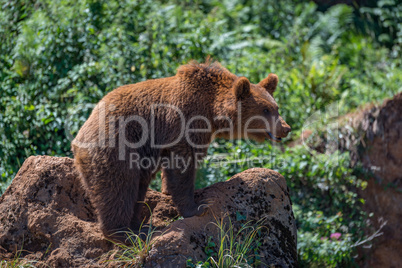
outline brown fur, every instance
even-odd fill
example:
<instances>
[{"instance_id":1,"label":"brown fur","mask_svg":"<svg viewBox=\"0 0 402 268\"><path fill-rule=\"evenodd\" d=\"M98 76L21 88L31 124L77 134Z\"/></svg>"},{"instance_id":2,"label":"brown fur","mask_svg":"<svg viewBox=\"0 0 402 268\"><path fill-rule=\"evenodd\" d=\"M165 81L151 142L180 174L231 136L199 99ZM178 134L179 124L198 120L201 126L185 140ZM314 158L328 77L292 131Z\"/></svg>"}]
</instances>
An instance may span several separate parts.
<instances>
[{"instance_id":1,"label":"brown fur","mask_svg":"<svg viewBox=\"0 0 402 268\"><path fill-rule=\"evenodd\" d=\"M155 170L161 170L160 166L145 168L130 168L130 153L137 153L142 158L150 158L159 159L173 154L188 159L192 159L192 163L186 171L175 168L163 168L163 190L170 193L174 202L183 217L189 217L202 214L203 210L194 202L194 182L196 171L196 155L205 156L210 142L216 137L231 138L230 132L226 129L232 124L226 119L231 118L234 129L233 138L243 138L244 121L255 115L265 116L269 122L270 128L275 129L274 136L285 137L291 129L279 115L277 105L272 96L278 81L277 76L272 74L257 85L252 84L244 77L237 77L219 64L207 62L203 64L193 63L179 67L176 76L140 82L136 84L122 86L107 94L94 109L91 115L80 130L72 145L76 165L81 175L85 187L96 210L102 230L106 236L112 237L114 232L130 228L137 231L140 223L141 205L151 179L155 177ZM141 148L126 148L119 139L118 120L114 122L113 117L118 118L136 115L141 116L149 125L151 121L151 105L156 103L173 105L181 109L187 121L192 117L202 115L211 122L211 131L207 132L190 133L191 141L197 144L205 144L204 148L193 148L184 137L174 146L161 149L152 147L149 138ZM157 109L154 123L156 144L166 144L176 139L179 135L181 121L177 113L170 109ZM126 127L124 132L129 142L138 142L143 134L138 123L130 122ZM258 141L262 141L270 137L267 133L266 125L255 119L249 126L263 131L259 133L251 133L249 137ZM205 121L197 120L191 124L191 128L207 128ZM125 148L124 160L119 160L119 148ZM240 107L242 123L238 124L238 111ZM97 142L94 146L85 146L81 143ZM104 133L99 131L101 124L105 129ZM99 121L103 114L106 118L104 122ZM145 133L144 137L149 137L149 133Z\"/></svg>"}]
</instances>

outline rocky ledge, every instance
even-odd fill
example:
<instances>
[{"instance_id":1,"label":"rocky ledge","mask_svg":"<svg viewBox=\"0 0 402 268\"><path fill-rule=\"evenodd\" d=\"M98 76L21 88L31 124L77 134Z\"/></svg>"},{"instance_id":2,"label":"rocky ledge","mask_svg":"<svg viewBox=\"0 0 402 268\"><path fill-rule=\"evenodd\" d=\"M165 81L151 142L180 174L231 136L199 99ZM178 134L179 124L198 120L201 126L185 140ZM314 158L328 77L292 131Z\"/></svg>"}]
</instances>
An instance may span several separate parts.
<instances>
[{"instance_id":1,"label":"rocky ledge","mask_svg":"<svg viewBox=\"0 0 402 268\"><path fill-rule=\"evenodd\" d=\"M104 239L97 222L94 210L81 185L72 159L44 156L32 156L26 160L12 183L0 199L0 259L13 259L16 253L20 251L20 258L39 261L47 266L54 267L97 267L112 266L117 263L104 262L108 252L116 250L116 246ZM205 248L211 239L219 242L219 231L215 222L231 223L233 228L238 228L247 223L259 222L264 226L258 234L262 237L258 252L260 261L269 267L297 267L296 229L289 192L284 178L278 173L268 169L256 168L239 173L227 181L196 191L196 200L209 200L210 208L204 216L182 219L178 218L178 214L169 196L152 190L148 191L146 201L152 212L152 224L161 229L161 234L155 237L150 250L144 259L145 267L185 267L187 260L191 258L194 262L207 259ZM151 215L144 210L144 217L149 221Z\"/></svg>"}]
</instances>

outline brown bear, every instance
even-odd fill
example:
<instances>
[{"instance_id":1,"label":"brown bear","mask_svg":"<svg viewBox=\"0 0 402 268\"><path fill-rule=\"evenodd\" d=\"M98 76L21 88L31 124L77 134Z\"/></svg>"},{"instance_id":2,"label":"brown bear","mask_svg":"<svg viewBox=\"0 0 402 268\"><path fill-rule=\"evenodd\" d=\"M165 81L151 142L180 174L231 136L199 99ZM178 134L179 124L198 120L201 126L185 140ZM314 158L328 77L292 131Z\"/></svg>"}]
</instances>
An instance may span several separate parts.
<instances>
[{"instance_id":1,"label":"brown bear","mask_svg":"<svg viewBox=\"0 0 402 268\"><path fill-rule=\"evenodd\" d=\"M119 87L108 94L98 103L72 143L75 164L82 178L83 184L97 213L101 228L106 237L119 240L118 231L139 230L142 204L150 182L161 169L163 176L163 192L169 192L180 214L184 217L200 216L204 213L205 208L194 201L194 184L197 162L206 155L208 146L214 138L248 138L258 141L268 139L278 142L292 130L279 115L278 106L273 97L279 78L273 73L258 84L251 84L247 78L234 75L218 63L207 62L202 64L194 62L179 67L176 76L146 81Z\"/></svg>"}]
</instances>

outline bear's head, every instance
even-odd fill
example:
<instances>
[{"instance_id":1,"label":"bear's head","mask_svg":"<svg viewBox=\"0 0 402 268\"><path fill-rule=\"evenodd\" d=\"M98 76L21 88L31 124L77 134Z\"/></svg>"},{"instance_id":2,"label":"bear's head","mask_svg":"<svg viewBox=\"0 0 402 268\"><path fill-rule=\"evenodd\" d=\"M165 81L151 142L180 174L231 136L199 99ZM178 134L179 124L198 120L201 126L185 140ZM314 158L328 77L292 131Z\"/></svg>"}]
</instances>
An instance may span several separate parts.
<instances>
[{"instance_id":1,"label":"bear's head","mask_svg":"<svg viewBox=\"0 0 402 268\"><path fill-rule=\"evenodd\" d=\"M251 84L247 78L243 77L239 77L234 81L232 89L234 94L235 102L231 101L232 105L236 104L236 120L234 120L234 128L236 132L235 136L243 138L249 138L261 142L267 139L277 142L288 135L291 130L291 128L283 119L280 115L278 109L279 109L273 95L278 83L278 77L274 74L270 74L267 78L263 79L259 84Z\"/></svg>"}]
</instances>

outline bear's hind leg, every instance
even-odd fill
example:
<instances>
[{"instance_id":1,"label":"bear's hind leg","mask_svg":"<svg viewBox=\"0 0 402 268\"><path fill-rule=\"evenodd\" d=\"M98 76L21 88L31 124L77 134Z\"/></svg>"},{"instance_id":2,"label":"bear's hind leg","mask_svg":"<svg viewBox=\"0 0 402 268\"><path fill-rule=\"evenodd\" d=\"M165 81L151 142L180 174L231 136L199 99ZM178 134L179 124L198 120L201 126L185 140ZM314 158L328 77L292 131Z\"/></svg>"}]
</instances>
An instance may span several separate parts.
<instances>
[{"instance_id":1,"label":"bear's hind leg","mask_svg":"<svg viewBox=\"0 0 402 268\"><path fill-rule=\"evenodd\" d=\"M117 172L110 172L94 179L98 182L91 189L91 200L97 212L98 218L102 232L108 238L116 241L125 243L127 237L126 232L130 232L130 224L134 214L134 210L138 195L139 180L125 174L120 174ZM118 176L118 179L111 179L110 176Z\"/></svg>"}]
</instances>

